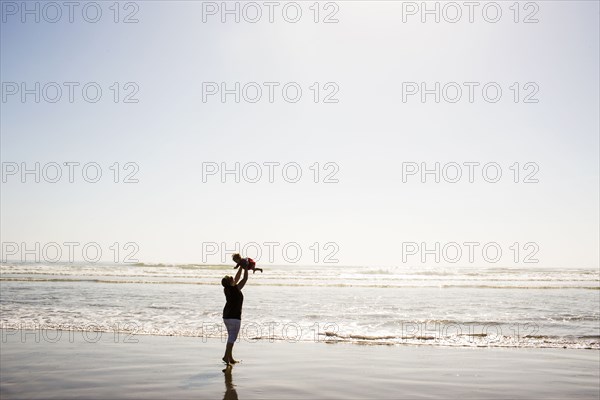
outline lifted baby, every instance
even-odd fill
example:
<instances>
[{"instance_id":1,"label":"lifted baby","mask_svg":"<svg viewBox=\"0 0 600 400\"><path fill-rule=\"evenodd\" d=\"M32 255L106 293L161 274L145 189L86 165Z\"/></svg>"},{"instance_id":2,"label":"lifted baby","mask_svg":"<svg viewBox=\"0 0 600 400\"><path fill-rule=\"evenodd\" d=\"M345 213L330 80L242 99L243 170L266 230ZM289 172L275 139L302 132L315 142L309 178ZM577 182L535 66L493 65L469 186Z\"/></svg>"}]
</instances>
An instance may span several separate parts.
<instances>
[{"instance_id":1,"label":"lifted baby","mask_svg":"<svg viewBox=\"0 0 600 400\"><path fill-rule=\"evenodd\" d=\"M256 265L255 261L250 258L242 258L240 254L236 253L237 254L233 254L232 259L236 262L236 266L233 268L236 269L241 266L242 268L248 270L252 270L254 274L258 269L261 273L264 271L260 268L256 268L255 264Z\"/></svg>"}]
</instances>

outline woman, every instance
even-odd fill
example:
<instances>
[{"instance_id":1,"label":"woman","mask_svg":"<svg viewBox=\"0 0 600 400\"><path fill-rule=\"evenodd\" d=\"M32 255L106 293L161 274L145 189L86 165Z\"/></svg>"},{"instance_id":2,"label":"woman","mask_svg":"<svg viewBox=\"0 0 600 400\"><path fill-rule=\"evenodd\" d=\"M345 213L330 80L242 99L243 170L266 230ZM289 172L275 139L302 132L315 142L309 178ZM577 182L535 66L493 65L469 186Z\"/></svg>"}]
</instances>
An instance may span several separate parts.
<instances>
[{"instance_id":1,"label":"woman","mask_svg":"<svg viewBox=\"0 0 600 400\"><path fill-rule=\"evenodd\" d=\"M226 298L226 304L223 310L223 318L228 334L226 349L223 361L230 365L237 362L233 359L232 352L233 346L237 338L240 329L243 298L241 290L246 284L248 277L248 270L241 267L237 273L235 279L230 276L225 276L222 280L222 284ZM244 278L238 283L242 270L244 270Z\"/></svg>"}]
</instances>

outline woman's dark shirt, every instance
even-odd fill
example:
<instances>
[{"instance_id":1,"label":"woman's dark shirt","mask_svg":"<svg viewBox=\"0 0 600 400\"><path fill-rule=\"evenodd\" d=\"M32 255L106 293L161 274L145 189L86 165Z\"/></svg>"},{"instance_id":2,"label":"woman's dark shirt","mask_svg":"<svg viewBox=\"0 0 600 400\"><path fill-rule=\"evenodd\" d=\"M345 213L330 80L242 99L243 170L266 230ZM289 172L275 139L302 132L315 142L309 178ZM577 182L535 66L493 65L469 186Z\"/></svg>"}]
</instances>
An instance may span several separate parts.
<instances>
[{"instance_id":1,"label":"woman's dark shirt","mask_svg":"<svg viewBox=\"0 0 600 400\"><path fill-rule=\"evenodd\" d=\"M243 295L240 289L236 286L229 286L224 288L224 292L226 297L226 304L223 310L223 319L241 319L242 306L243 302Z\"/></svg>"}]
</instances>

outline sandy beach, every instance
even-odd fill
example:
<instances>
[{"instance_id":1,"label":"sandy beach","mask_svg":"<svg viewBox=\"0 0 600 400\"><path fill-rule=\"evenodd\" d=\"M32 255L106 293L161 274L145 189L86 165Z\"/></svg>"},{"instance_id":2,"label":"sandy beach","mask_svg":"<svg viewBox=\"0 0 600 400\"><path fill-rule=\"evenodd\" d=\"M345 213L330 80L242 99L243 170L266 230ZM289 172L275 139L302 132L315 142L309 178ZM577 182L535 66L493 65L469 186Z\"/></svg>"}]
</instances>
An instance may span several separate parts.
<instances>
[{"instance_id":1,"label":"sandy beach","mask_svg":"<svg viewBox=\"0 0 600 400\"><path fill-rule=\"evenodd\" d=\"M244 341L235 345L234 354L241 362L233 367L230 373L223 373L224 365L221 361L224 345L219 339L138 335L127 338L121 334L87 332L87 338L80 332L2 330L0 365L1 379L0 393L1 399L40 398L139 398L314 399L435 399L440 398L501 399L597 399L600 394L600 353L595 350L551 349L453 348L430 346L395 346L257 341L252 343Z\"/></svg>"}]
</instances>

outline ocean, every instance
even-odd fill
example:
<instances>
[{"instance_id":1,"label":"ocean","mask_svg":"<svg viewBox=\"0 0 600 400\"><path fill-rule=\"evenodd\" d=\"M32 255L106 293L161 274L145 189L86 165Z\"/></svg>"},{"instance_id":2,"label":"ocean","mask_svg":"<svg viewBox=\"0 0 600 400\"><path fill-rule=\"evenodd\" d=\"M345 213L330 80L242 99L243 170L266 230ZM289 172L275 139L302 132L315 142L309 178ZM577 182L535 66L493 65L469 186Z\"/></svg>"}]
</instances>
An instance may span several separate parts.
<instances>
[{"instance_id":1,"label":"ocean","mask_svg":"<svg viewBox=\"0 0 600 400\"><path fill-rule=\"evenodd\" d=\"M265 273L251 273L245 289L240 341L305 341L383 345L411 345L476 347L571 348L600 349L600 272L596 269L585 269L414 267L262 266ZM221 317L225 299L220 281L225 274L234 275L233 266L144 264L67 264L11 263L0 264L0 329L63 330L78 332L107 332L116 336L133 338L138 334L167 335L225 339L226 333Z\"/></svg>"}]
</instances>

